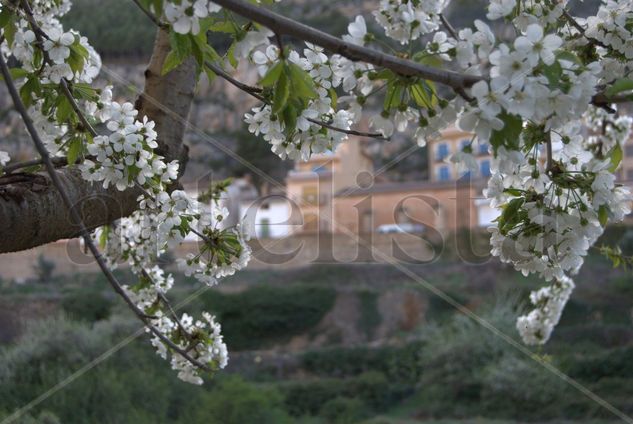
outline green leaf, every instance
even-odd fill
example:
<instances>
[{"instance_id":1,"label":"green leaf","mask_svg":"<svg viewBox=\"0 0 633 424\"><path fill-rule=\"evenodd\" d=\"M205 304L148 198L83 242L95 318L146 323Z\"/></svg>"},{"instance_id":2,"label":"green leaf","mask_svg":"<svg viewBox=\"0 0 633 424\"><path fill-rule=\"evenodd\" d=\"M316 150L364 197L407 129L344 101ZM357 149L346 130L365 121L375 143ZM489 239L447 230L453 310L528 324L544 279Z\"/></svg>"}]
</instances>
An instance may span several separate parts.
<instances>
[{"instance_id":1,"label":"green leaf","mask_svg":"<svg viewBox=\"0 0 633 424\"><path fill-rule=\"evenodd\" d=\"M192 41L189 35L185 34L181 34L177 33L172 30L170 33L170 43L172 50L176 52L183 60L192 53Z\"/></svg>"},{"instance_id":2,"label":"green leaf","mask_svg":"<svg viewBox=\"0 0 633 424\"><path fill-rule=\"evenodd\" d=\"M273 103L272 110L273 114L279 114L285 107L287 103L290 93L290 87L289 80L285 72L282 72L279 77L275 86L275 89L273 97Z\"/></svg>"},{"instance_id":3,"label":"green leaf","mask_svg":"<svg viewBox=\"0 0 633 424\"><path fill-rule=\"evenodd\" d=\"M560 51L556 53L556 57L561 60L565 60L576 64L582 64L582 63L578 57L573 53L569 51L560 50Z\"/></svg>"},{"instance_id":4,"label":"green leaf","mask_svg":"<svg viewBox=\"0 0 633 424\"><path fill-rule=\"evenodd\" d=\"M12 18L4 27L4 35L7 42L9 46L13 44L15 37L15 33L17 32L17 28L14 20Z\"/></svg>"},{"instance_id":5,"label":"green leaf","mask_svg":"<svg viewBox=\"0 0 633 424\"><path fill-rule=\"evenodd\" d=\"M383 104L383 109L386 111L396 108L401 104L404 87L396 81L388 83L386 92Z\"/></svg>"},{"instance_id":6,"label":"green leaf","mask_svg":"<svg viewBox=\"0 0 633 424\"><path fill-rule=\"evenodd\" d=\"M504 127L500 130L493 131L490 140L496 157L496 154L498 149L503 146L510 150L518 150L520 137L522 130L522 119L515 115L508 114L508 113L504 111L498 116L504 123Z\"/></svg>"},{"instance_id":7,"label":"green leaf","mask_svg":"<svg viewBox=\"0 0 633 424\"><path fill-rule=\"evenodd\" d=\"M553 65L544 66L542 71L545 76L548 80L550 87L558 87L560 84L563 71L562 67L558 61L554 61Z\"/></svg>"},{"instance_id":8,"label":"green leaf","mask_svg":"<svg viewBox=\"0 0 633 424\"><path fill-rule=\"evenodd\" d=\"M70 166L74 165L77 160L83 152L83 142L81 138L75 136L71 141L68 147L67 155L68 165Z\"/></svg>"},{"instance_id":9,"label":"green leaf","mask_svg":"<svg viewBox=\"0 0 633 424\"><path fill-rule=\"evenodd\" d=\"M30 174L41 171L43 167L42 165L32 165L34 166L27 167L22 169L21 172L25 173Z\"/></svg>"},{"instance_id":10,"label":"green leaf","mask_svg":"<svg viewBox=\"0 0 633 424\"><path fill-rule=\"evenodd\" d=\"M238 62L235 56L235 48L236 44L235 42L231 44L231 45L227 51L226 56L227 59L233 68L236 69L238 65Z\"/></svg>"},{"instance_id":11,"label":"green leaf","mask_svg":"<svg viewBox=\"0 0 633 424\"><path fill-rule=\"evenodd\" d=\"M234 35L237 33L236 28L237 27L228 20L222 20L209 25L208 30L214 32L220 32Z\"/></svg>"},{"instance_id":12,"label":"green leaf","mask_svg":"<svg viewBox=\"0 0 633 424\"><path fill-rule=\"evenodd\" d=\"M10 7L4 7L0 13L0 28L4 28L6 26L13 20L15 15L14 14L9 8Z\"/></svg>"},{"instance_id":13,"label":"green leaf","mask_svg":"<svg viewBox=\"0 0 633 424\"><path fill-rule=\"evenodd\" d=\"M513 228L518 221L519 217L518 211L523 205L525 200L522 197L513 199L506 204L503 208L503 212L501 214L499 218L499 227L503 235L505 231Z\"/></svg>"},{"instance_id":14,"label":"green leaf","mask_svg":"<svg viewBox=\"0 0 633 424\"><path fill-rule=\"evenodd\" d=\"M333 109L336 109L337 106L338 96L335 89L334 88L330 88L328 91L329 94L331 99L331 105Z\"/></svg>"},{"instance_id":15,"label":"green leaf","mask_svg":"<svg viewBox=\"0 0 633 424\"><path fill-rule=\"evenodd\" d=\"M318 97L318 95L314 81L310 75L299 66L293 63L289 63L287 66L292 87L292 91L293 97L304 99L314 99Z\"/></svg>"},{"instance_id":16,"label":"green leaf","mask_svg":"<svg viewBox=\"0 0 633 424\"><path fill-rule=\"evenodd\" d=\"M601 225L601 226L605 227L608 221L609 215L609 208L605 205L604 204L599 207L598 214L599 221Z\"/></svg>"},{"instance_id":17,"label":"green leaf","mask_svg":"<svg viewBox=\"0 0 633 424\"><path fill-rule=\"evenodd\" d=\"M10 68L10 73L12 80L18 80L22 78L29 76L29 72L21 68ZM5 79L1 76L0 77L0 81L1 80Z\"/></svg>"},{"instance_id":18,"label":"green leaf","mask_svg":"<svg viewBox=\"0 0 633 424\"><path fill-rule=\"evenodd\" d=\"M32 103L32 94L35 93L37 97L41 92L41 86L38 77L33 77L28 79L20 89L20 97L23 102L28 108Z\"/></svg>"},{"instance_id":19,"label":"green leaf","mask_svg":"<svg viewBox=\"0 0 633 424\"><path fill-rule=\"evenodd\" d=\"M297 122L297 110L291 105L287 105L283 111L283 123L284 121L286 131L289 133L293 132L295 130Z\"/></svg>"},{"instance_id":20,"label":"green leaf","mask_svg":"<svg viewBox=\"0 0 633 424\"><path fill-rule=\"evenodd\" d=\"M625 78L618 80L606 90L606 96L611 97L624 91L628 91L633 90L633 79Z\"/></svg>"},{"instance_id":21,"label":"green leaf","mask_svg":"<svg viewBox=\"0 0 633 424\"><path fill-rule=\"evenodd\" d=\"M266 74L262 79L259 84L263 87L270 87L274 85L277 81L283 70L283 62L279 62L269 69Z\"/></svg>"},{"instance_id":22,"label":"green leaf","mask_svg":"<svg viewBox=\"0 0 633 424\"><path fill-rule=\"evenodd\" d=\"M610 172L615 172L620 164L623 158L623 152L621 146L617 143L614 148L611 150L610 154L611 166L609 169Z\"/></svg>"},{"instance_id":23,"label":"green leaf","mask_svg":"<svg viewBox=\"0 0 633 424\"><path fill-rule=\"evenodd\" d=\"M67 60L67 62L73 71L74 72L82 72L88 54L86 49L81 46L77 44L70 45L70 54Z\"/></svg>"},{"instance_id":24,"label":"green leaf","mask_svg":"<svg viewBox=\"0 0 633 424\"><path fill-rule=\"evenodd\" d=\"M430 107L434 106L434 101L437 102L436 98L433 95L433 91L432 87L428 85L425 81L423 81L410 87L409 90L410 94L418 106L425 109L429 109Z\"/></svg>"},{"instance_id":25,"label":"green leaf","mask_svg":"<svg viewBox=\"0 0 633 424\"><path fill-rule=\"evenodd\" d=\"M69 101L65 96L60 95L56 103L56 114L55 112L56 119L59 123L66 122L74 113L72 106Z\"/></svg>"},{"instance_id":26,"label":"green leaf","mask_svg":"<svg viewBox=\"0 0 633 424\"><path fill-rule=\"evenodd\" d=\"M161 75L165 75L180 65L184 61L175 50L170 51L165 59L162 70L161 71Z\"/></svg>"},{"instance_id":27,"label":"green leaf","mask_svg":"<svg viewBox=\"0 0 633 424\"><path fill-rule=\"evenodd\" d=\"M109 235L110 231L110 226L106 225L102 227L102 231L99 238L99 245L101 249L105 249Z\"/></svg>"}]
</instances>

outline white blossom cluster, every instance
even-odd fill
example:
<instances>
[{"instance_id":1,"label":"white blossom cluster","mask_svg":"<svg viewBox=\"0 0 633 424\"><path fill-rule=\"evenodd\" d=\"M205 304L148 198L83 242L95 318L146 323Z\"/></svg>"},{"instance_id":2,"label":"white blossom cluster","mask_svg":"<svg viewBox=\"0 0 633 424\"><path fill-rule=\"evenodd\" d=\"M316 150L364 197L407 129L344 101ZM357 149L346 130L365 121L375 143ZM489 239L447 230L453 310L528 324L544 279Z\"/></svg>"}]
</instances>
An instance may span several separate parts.
<instances>
[{"instance_id":1,"label":"white blossom cluster","mask_svg":"<svg viewBox=\"0 0 633 424\"><path fill-rule=\"evenodd\" d=\"M8 153L4 151L0 151L0 167L4 166L5 165L10 161L10 157ZM1 168L0 171L1 173Z\"/></svg>"},{"instance_id":2,"label":"white blossom cluster","mask_svg":"<svg viewBox=\"0 0 633 424\"><path fill-rule=\"evenodd\" d=\"M207 365L214 370L223 369L228 363L228 352L221 333L221 327L210 314L202 312L203 319L194 321L192 317L184 313L177 322L165 316L160 317L156 320L156 326L164 334L169 335L170 339L175 340L178 347L188 352L188 354L198 361ZM178 378L186 382L199 385L204 382L200 375L200 369L180 354L174 352L171 356L171 365L173 369L178 371ZM163 359L167 359L168 348L157 336L153 336L152 343L156 348L158 353Z\"/></svg>"},{"instance_id":3,"label":"white blossom cluster","mask_svg":"<svg viewBox=\"0 0 633 424\"><path fill-rule=\"evenodd\" d=\"M298 66L310 75L316 86L317 97L311 100L296 118L296 126L289 132L284 122L272 112L272 106L267 104L253 108L250 113L245 114L245 121L253 134L260 135L272 145L272 151L284 159L288 158L293 160L300 159L307 160L312 155L336 149L339 143L347 139L347 135L343 132L329 129L317 122L323 122L343 130L349 130L353 122L353 113L345 110L335 110L332 106L332 98L329 90L343 82L344 76L334 77L336 67L320 47L307 43L302 56L295 50L289 52L287 60ZM261 48L249 54L263 76L276 61L280 60L280 52L277 46L270 44L269 33L261 33L257 42L251 41L248 47Z\"/></svg>"},{"instance_id":4,"label":"white blossom cluster","mask_svg":"<svg viewBox=\"0 0 633 424\"><path fill-rule=\"evenodd\" d=\"M319 49L309 44L302 57L291 51L287 59L301 64L323 91L324 98L331 99L329 89L343 90L337 102L347 105L352 125L360 122L367 97L387 86L384 110L369 117L369 127L386 137L413 128L413 138L421 145L457 120L460 129L474 134L473 139L464 149L448 158L463 171L478 172L478 163L472 152L475 145L490 145L495 155L492 177L485 193L492 205L502 211L503 220L491 229L492 253L525 274L537 273L547 281L564 281L580 269L588 250L602 233L607 222L617 222L630 212L631 196L627 189L615 183L616 149L628 136L629 119L611 118L604 110L589 107L600 86L624 77L633 69L628 55L633 44L629 33L631 9L629 0L605 1L596 16L576 21L587 30L582 32L568 22L567 1L490 0L487 17L492 20L503 18L514 26L518 35L512 41L500 42L486 23L476 20L473 28L463 28L453 37L440 30L441 14L447 2L431 1L383 0L374 15L389 37L403 44L432 33L418 57L432 56L440 60L454 63L463 73L483 77L465 91L471 102L462 93L449 101L440 97L430 85L400 80L369 65L351 61L338 55L327 56ZM306 158L314 151L301 143L285 151L294 140L284 133L283 121L265 104L245 116L251 132L262 135L282 157ZM283 58L266 36L251 55L262 76ZM349 26L345 41L364 46L374 39L360 15ZM309 112L311 117L319 116L308 107L298 119ZM544 343L551 332L540 340Z\"/></svg>"},{"instance_id":5,"label":"white blossom cluster","mask_svg":"<svg viewBox=\"0 0 633 424\"><path fill-rule=\"evenodd\" d=\"M203 313L204 320L194 322L186 313L179 321L165 312L162 301L174 283L173 276L164 272L156 263L158 258L170 248L180 243L193 229L207 239L202 241L198 254L191 254L186 259L178 258L177 263L180 270L206 284L215 285L221 277L230 275L247 265L251 251L239 227L220 229L220 223L228 216L228 211L213 202L210 206L202 204L183 191L175 190L169 194L163 191L152 198L140 197L141 209L128 218L121 219L113 226L102 228L95 233L95 239L102 242L109 264L113 269L119 262L126 262L139 277L138 284L123 287L129 297L142 312L151 317L150 323L181 348L186 349L192 358L215 369L224 368L229 357L220 333L220 327L211 315ZM201 385L200 370L176 352L171 352L171 366L182 380ZM169 349L155 334L151 340L159 355L166 359ZM191 347L192 337L196 338L195 345ZM187 328L186 335L181 325Z\"/></svg>"},{"instance_id":6,"label":"white blossom cluster","mask_svg":"<svg viewBox=\"0 0 633 424\"><path fill-rule=\"evenodd\" d=\"M522 338L526 344L535 345L544 343L549 339L554 328L558 324L564 308L575 286L572 280L568 277L564 277L559 280L557 280L550 286L544 287L530 294L530 299L535 308L529 314L519 317L517 321L516 326Z\"/></svg>"},{"instance_id":7,"label":"white blossom cluster","mask_svg":"<svg viewBox=\"0 0 633 424\"><path fill-rule=\"evenodd\" d=\"M98 74L101 67L101 58L88 43L87 39L74 30L65 31L58 18L64 15L70 8L70 0L58 1L47 0L31 2L35 20L47 37L43 41L42 49L50 59L51 63L42 63L42 56L34 54L38 40L34 32L30 27L25 18L18 21L11 46L6 40L0 45L3 55L12 55L21 62L22 68L30 73L41 69L43 83L50 82L57 84L64 78L70 81L85 83L91 83ZM70 62L76 59L77 55L81 56L82 64L81 69L73 69Z\"/></svg>"},{"instance_id":8,"label":"white blossom cluster","mask_svg":"<svg viewBox=\"0 0 633 424\"><path fill-rule=\"evenodd\" d=\"M620 0L618 1L611 0L603 2L596 16L591 16L586 19L586 26L585 35L591 39L597 40L606 48L611 49L621 55L628 61L633 60L633 34L630 23L633 18L633 1L629 0ZM630 69L630 62L628 66Z\"/></svg>"},{"instance_id":9,"label":"white blossom cluster","mask_svg":"<svg viewBox=\"0 0 633 424\"><path fill-rule=\"evenodd\" d=\"M144 186L151 180L155 180L160 183L167 184L178 177L178 161L173 161L166 164L161 156L153 152L158 145L156 140L157 134L154 129L155 123L143 117L142 121L137 120L138 112L131 103L104 102L102 95L99 111L103 119L107 117L106 128L110 131L109 135L101 135L96 137L87 146L87 152L95 160L87 159L79 166L86 180L103 182L103 187L107 189L110 184L115 185L117 189L124 190L137 184Z\"/></svg>"},{"instance_id":10,"label":"white blossom cluster","mask_svg":"<svg viewBox=\"0 0 633 424\"><path fill-rule=\"evenodd\" d=\"M240 227L220 228L228 213L215 202L210 206L202 204L181 190L167 191L168 187L178 176L179 165L177 161L166 163L163 157L154 152L158 145L154 122L145 117L139 118L139 112L132 104L113 101L112 86L96 89L91 86L101 67L100 58L84 38L74 31L65 31L58 18L70 8L70 1L31 1L35 27L26 18L26 10L17 10L10 38L2 37L1 54L18 60L24 73L19 73L15 84L20 86L36 129L52 155L74 157L80 161L78 166L86 180L102 183L104 189L114 185L120 191L134 186L143 193L138 200L141 208L131 216L96 230L93 236L103 248L109 268L115 268L119 262L126 262L138 277L138 282L121 288L138 310L146 316L150 325L195 360L212 370L223 368L227 362L227 350L214 317L205 312L199 321L184 313L179 320L165 297L174 284L173 276L156 265L160 256L183 241L186 236L197 234L202 238L199 255L177 261L186 273L207 284L216 284L218 279L246 266L250 257L250 249ZM153 332L152 343L163 358L170 356L171 365L181 379L196 384L202 384L201 369L167 345ZM0 168L10 160L5 152L0 152ZM72 102L61 89L62 82L68 87ZM185 24L181 18L173 27L182 30ZM195 30L198 21L190 21L190 30ZM166 11L171 6L165 1Z\"/></svg>"},{"instance_id":11,"label":"white blossom cluster","mask_svg":"<svg viewBox=\"0 0 633 424\"><path fill-rule=\"evenodd\" d=\"M218 5L207 0L180 0L179 2L169 1L165 1L163 5L163 12L165 17L175 32L182 34L192 33L193 35L200 33L200 20L209 16L209 14L217 12L221 9Z\"/></svg>"},{"instance_id":12,"label":"white blossom cluster","mask_svg":"<svg viewBox=\"0 0 633 424\"><path fill-rule=\"evenodd\" d=\"M386 35L398 41L402 44L407 44L423 35L437 30L441 23L440 18L440 14L445 7L450 3L450 0L410 0L406 1L392 0L381 0L378 10L373 12L377 21L385 30Z\"/></svg>"},{"instance_id":13,"label":"white blossom cluster","mask_svg":"<svg viewBox=\"0 0 633 424\"><path fill-rule=\"evenodd\" d=\"M546 343L574 286L570 276L578 272L589 250L608 223L618 221L631 212L631 194L614 180L624 141L629 135L631 120L614 115L611 105L589 106L598 92L633 72L632 0L604 0L595 16L574 19L567 11L567 0L489 0L487 18L502 19L514 27L515 39L499 41L487 24L477 19L469 29L440 31L446 0L382 0L373 15L389 37L409 50L397 54L420 63L452 63L454 69L479 81L454 90L454 96L440 95L433 82L350 60L338 54L329 55L320 47L307 43L301 52L285 45L271 31L258 25L233 25L233 42L227 54L229 64L246 58L256 66L261 77L257 91L265 103L244 116L250 132L262 135L279 157L306 160L313 154L336 149L354 124L362 124L369 97L383 95L382 110L369 112L368 127L388 139L396 132L408 132L420 146L454 122L474 136L469 144L449 159L464 171L477 169L472 146L488 145L495 155L485 196L502 213L491 231L492 253L524 274L536 273L552 284L531 294L534 309L516 324L526 344ZM132 104L113 101L111 87L95 90L91 86L102 64L98 55L78 32L64 30L58 18L71 7L68 0L37 0L31 2L42 33L33 30L23 15L17 15L10 36L0 44L1 54L17 59L24 74L17 77L35 125L53 155L77 155L84 178L123 190L135 186L141 188L140 211L95 235L106 249L111 267L126 261L140 278L137 284L124 287L130 299L168 339L213 369L222 368L228 359L219 326L208 313L198 321L183 313L179 318L165 306L164 296L173 285L173 277L155 265L160 255L192 233L200 239L199 253L176 260L184 273L210 285L244 267L251 254L240 227L222 228L227 212L214 202L208 209L179 189L168 193L168 185L178 177L178 162L167 163L154 152L158 138L152 121L139 115ZM199 33L226 18L218 5L206 0L159 1L160 10L149 10L201 50ZM154 336L152 343L184 380L198 384L202 381L197 367ZM351 44L383 46L368 30L363 16L357 16L342 38ZM100 133L95 136L79 121L58 88L65 81L71 88L80 109ZM0 151L0 167L10 160Z\"/></svg>"}]
</instances>

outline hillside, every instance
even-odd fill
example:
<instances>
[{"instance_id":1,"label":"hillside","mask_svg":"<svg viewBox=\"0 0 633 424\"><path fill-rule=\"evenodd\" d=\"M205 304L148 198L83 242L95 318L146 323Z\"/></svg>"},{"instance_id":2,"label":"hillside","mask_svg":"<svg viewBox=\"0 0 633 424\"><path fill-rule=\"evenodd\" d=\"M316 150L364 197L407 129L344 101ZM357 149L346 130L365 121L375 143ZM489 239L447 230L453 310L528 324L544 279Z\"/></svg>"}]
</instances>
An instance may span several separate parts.
<instances>
[{"instance_id":1,"label":"hillside","mask_svg":"<svg viewBox=\"0 0 633 424\"><path fill-rule=\"evenodd\" d=\"M541 422L615 423L606 411L498 337L454 310L451 306L391 266L372 264L352 265L336 264L281 271L244 271L215 289L200 292L198 285L179 275L174 303L186 302L191 311L211 310L219 316L232 355L227 370L200 390L178 381L143 339L124 341L140 327L99 276L89 275L30 282L21 286L4 282L0 294L0 333L5 345L0 356L0 414L22 405L114 346L115 350L90 371L91 378L79 378L30 411L33 417L56 417L62 422L121 422L122 417L134 417L134 422L233 423L495 423ZM626 413L633 414L633 370L630 359L633 349L633 278L630 271L614 270L603 258L592 256L579 276L577 288L549 345L533 352ZM464 305L516 341L515 318L524 310L527 293L539 283L493 261L467 266L449 253L435 263L406 266L419 277ZM631 235L621 245L630 250Z\"/></svg>"}]
</instances>

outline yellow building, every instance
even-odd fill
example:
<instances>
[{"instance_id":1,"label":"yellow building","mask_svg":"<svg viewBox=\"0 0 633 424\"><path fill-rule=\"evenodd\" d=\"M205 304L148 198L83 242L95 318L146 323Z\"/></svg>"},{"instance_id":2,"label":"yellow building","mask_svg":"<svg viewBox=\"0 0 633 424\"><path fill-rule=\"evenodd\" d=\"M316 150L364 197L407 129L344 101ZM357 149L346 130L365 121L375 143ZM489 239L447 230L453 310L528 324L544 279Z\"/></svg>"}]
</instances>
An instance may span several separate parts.
<instances>
[{"instance_id":1,"label":"yellow building","mask_svg":"<svg viewBox=\"0 0 633 424\"><path fill-rule=\"evenodd\" d=\"M340 145L335 153L313 155L310 160L305 162L301 161L296 162L294 170L290 171L286 179L287 197L299 207L302 213L301 225L296 227L295 231L312 232L333 232L332 222L333 200L334 194L348 187L352 187L356 184L357 176L374 171L372 159L366 154L359 139L353 138Z\"/></svg>"},{"instance_id":2,"label":"yellow building","mask_svg":"<svg viewBox=\"0 0 633 424\"><path fill-rule=\"evenodd\" d=\"M389 182L374 181L372 160L365 152L359 139L353 138L340 146L336 153L316 155L306 162L298 162L286 178L287 196L301 210L292 232L325 232L338 233L350 231L356 234L375 232L408 231L405 229L434 229L441 233L467 227L485 225L490 222L490 213L481 213L477 198L481 197L482 180L468 179L457 181L459 176L453 165L444 162L447 156L456 151L463 141L470 142L470 134L453 129L444 132L441 140L430 145L429 166L432 177L429 181ZM490 174L490 155L482 150L479 158L484 176Z\"/></svg>"},{"instance_id":3,"label":"yellow building","mask_svg":"<svg viewBox=\"0 0 633 424\"><path fill-rule=\"evenodd\" d=\"M429 152L428 156L429 164L429 174L431 181L446 181L457 180L465 175L460 175L455 164L447 163L450 155L463 150L463 148L471 143L473 138L472 134L461 131L455 127L450 127L443 131L440 138L429 143ZM485 144L477 146L473 144L472 149L472 153L477 159L479 166L479 172L472 178L477 178L481 177L486 178L490 176L491 156L489 149L489 145Z\"/></svg>"}]
</instances>

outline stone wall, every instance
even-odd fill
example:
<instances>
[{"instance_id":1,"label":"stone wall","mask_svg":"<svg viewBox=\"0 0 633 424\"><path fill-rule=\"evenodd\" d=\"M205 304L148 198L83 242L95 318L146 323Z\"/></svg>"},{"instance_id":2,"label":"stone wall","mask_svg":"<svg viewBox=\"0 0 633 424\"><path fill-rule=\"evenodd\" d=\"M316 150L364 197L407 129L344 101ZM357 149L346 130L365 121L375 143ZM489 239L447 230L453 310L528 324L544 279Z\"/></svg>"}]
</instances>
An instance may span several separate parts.
<instances>
[{"instance_id":1,"label":"stone wall","mask_svg":"<svg viewBox=\"0 0 633 424\"><path fill-rule=\"evenodd\" d=\"M252 240L253 256L248 269L288 268L320 263L366 263L370 262L385 263L395 259L402 262L424 262L432 260L434 256L433 247L420 236L405 234L368 234L359 238L336 234L315 234L295 235L279 239L266 239ZM0 279L5 280L14 280L18 282L35 277L35 269L39 256L55 264L54 275L69 275L88 272L97 272L98 268L91 256L82 250L77 239L68 241L61 241L25 251L0 255ZM176 256L184 256L187 252L197 252L197 243L188 241L177 249Z\"/></svg>"}]
</instances>

